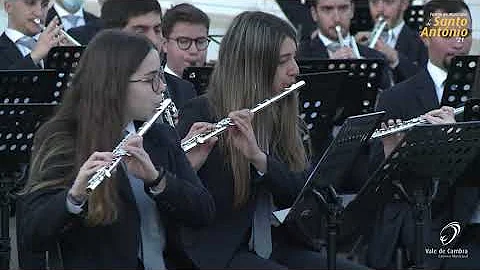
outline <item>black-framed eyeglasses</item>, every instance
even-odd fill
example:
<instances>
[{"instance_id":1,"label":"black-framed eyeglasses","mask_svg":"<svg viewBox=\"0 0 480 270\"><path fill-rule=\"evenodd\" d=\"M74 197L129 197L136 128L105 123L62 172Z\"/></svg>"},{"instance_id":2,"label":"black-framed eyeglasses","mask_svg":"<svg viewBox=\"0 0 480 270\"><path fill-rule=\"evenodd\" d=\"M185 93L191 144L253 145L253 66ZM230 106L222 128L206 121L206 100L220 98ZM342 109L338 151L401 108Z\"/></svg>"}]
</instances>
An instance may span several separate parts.
<instances>
[{"instance_id":1,"label":"black-framed eyeglasses","mask_svg":"<svg viewBox=\"0 0 480 270\"><path fill-rule=\"evenodd\" d=\"M161 86L166 84L165 75L164 76L164 71L165 70L161 69L156 72L155 72L153 76L149 78L145 78L132 80L129 80L129 82L134 83L140 82L151 83L152 91L156 93L159 93Z\"/></svg>"},{"instance_id":2,"label":"black-framed eyeglasses","mask_svg":"<svg viewBox=\"0 0 480 270\"><path fill-rule=\"evenodd\" d=\"M191 46L194 40L195 44L195 45L198 51L202 51L206 50L209 44L210 40L206 37L201 37L194 39L193 39L186 37L179 37L175 38L168 38L168 40L172 40L176 41L176 43L179 49L183 50L187 51L186 50L190 49Z\"/></svg>"}]
</instances>

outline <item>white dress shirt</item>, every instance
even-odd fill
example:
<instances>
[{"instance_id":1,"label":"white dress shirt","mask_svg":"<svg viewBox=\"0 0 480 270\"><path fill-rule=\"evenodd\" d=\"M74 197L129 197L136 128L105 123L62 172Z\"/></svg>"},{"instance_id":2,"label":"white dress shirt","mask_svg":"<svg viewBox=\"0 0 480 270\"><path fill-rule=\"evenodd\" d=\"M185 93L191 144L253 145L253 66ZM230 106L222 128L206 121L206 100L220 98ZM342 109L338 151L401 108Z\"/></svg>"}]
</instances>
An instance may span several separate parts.
<instances>
[{"instance_id":1,"label":"white dress shirt","mask_svg":"<svg viewBox=\"0 0 480 270\"><path fill-rule=\"evenodd\" d=\"M177 75L173 70L168 67L168 65L165 65L164 69L164 73L165 72L171 75L175 76L179 78L181 78L181 76Z\"/></svg>"},{"instance_id":2,"label":"white dress shirt","mask_svg":"<svg viewBox=\"0 0 480 270\"><path fill-rule=\"evenodd\" d=\"M439 103L441 103L442 98L444 90L444 85L447 78L447 72L440 68L436 66L429 60L427 64L427 69L434 83L437 96Z\"/></svg>"},{"instance_id":3,"label":"white dress shirt","mask_svg":"<svg viewBox=\"0 0 480 270\"><path fill-rule=\"evenodd\" d=\"M388 30L390 38L387 40L386 44L392 48L395 48L399 36L402 30L405 25L405 22L402 20L398 25L393 28L389 30Z\"/></svg>"},{"instance_id":4,"label":"white dress shirt","mask_svg":"<svg viewBox=\"0 0 480 270\"><path fill-rule=\"evenodd\" d=\"M11 28L6 28L5 31L6 36L13 42L22 54L23 56L24 57L31 53L32 51L27 47L23 45L17 43L18 40L25 36L24 34L16 30ZM36 34L38 35L36 35L32 37L37 41L40 34Z\"/></svg>"}]
</instances>

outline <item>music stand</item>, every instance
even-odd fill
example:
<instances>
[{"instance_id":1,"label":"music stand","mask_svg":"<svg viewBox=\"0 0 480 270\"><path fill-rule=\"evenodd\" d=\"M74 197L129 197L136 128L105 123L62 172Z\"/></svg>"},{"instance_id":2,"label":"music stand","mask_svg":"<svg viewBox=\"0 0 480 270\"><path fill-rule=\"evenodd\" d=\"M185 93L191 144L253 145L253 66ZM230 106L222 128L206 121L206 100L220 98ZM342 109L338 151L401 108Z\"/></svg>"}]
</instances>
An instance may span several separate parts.
<instances>
[{"instance_id":1,"label":"music stand","mask_svg":"<svg viewBox=\"0 0 480 270\"><path fill-rule=\"evenodd\" d=\"M55 104L0 104L0 162L2 166L0 170L0 209L1 213L0 250L0 268L5 269L9 269L10 255L10 247L9 224L10 210L11 200L16 197L11 192L18 187L18 183L11 175L19 164L28 164L30 156L30 151L32 147L34 134L36 130L47 117L52 114Z\"/></svg>"},{"instance_id":2,"label":"music stand","mask_svg":"<svg viewBox=\"0 0 480 270\"><path fill-rule=\"evenodd\" d=\"M68 78L60 73L58 73L54 70L44 69L46 70L0 70L0 103L7 104L43 103L60 103L64 88L66 87Z\"/></svg>"},{"instance_id":3,"label":"music stand","mask_svg":"<svg viewBox=\"0 0 480 270\"><path fill-rule=\"evenodd\" d=\"M424 15L423 5L410 5L404 13L404 18L405 24L409 27L414 31L421 31L424 23L425 18Z\"/></svg>"},{"instance_id":4,"label":"music stand","mask_svg":"<svg viewBox=\"0 0 480 270\"><path fill-rule=\"evenodd\" d=\"M210 76L213 71L213 67L209 66L204 66L202 67L186 67L183 74L182 78L189 81L194 84L195 89L197 93L197 95L201 95L205 93L206 93L208 87Z\"/></svg>"},{"instance_id":5,"label":"music stand","mask_svg":"<svg viewBox=\"0 0 480 270\"><path fill-rule=\"evenodd\" d=\"M480 64L479 56L475 55L468 55L466 56L457 56L452 59L451 64L448 70L448 73L444 88L441 104L443 105L450 106L455 108L463 105L469 98L473 97L480 98L480 91L479 87L480 82L480 78L479 74L480 70L479 66Z\"/></svg>"},{"instance_id":6,"label":"music stand","mask_svg":"<svg viewBox=\"0 0 480 270\"><path fill-rule=\"evenodd\" d=\"M385 112L377 112L369 114L347 117L338 134L329 146L318 163L310 174L306 183L289 211L285 212L275 213L280 222L302 224L311 220L314 215L318 217L321 210L328 214L328 239L327 243L328 257L328 269L336 269L336 237L343 207L334 190L334 186L339 185L341 180L348 168L350 168L360 149L369 139L376 127L384 116ZM319 222L314 222L313 228L307 229L306 226L302 226L306 233L311 235L311 231L318 231ZM313 194L315 199L313 203L308 201L308 195ZM318 211L313 209L321 209Z\"/></svg>"},{"instance_id":7,"label":"music stand","mask_svg":"<svg viewBox=\"0 0 480 270\"><path fill-rule=\"evenodd\" d=\"M354 115L366 114L373 112L377 95L380 76L383 68L383 60L358 59L340 60L318 59L299 59L300 77L307 81L307 87L316 87L310 91L301 91L299 96L300 100L300 112L310 130L315 155L321 155L329 144L321 143L324 142L329 143L332 129L335 125L340 126L347 117ZM327 80L320 78L316 79L310 75L319 72L347 72L341 77L331 77Z\"/></svg>"},{"instance_id":8,"label":"music stand","mask_svg":"<svg viewBox=\"0 0 480 270\"><path fill-rule=\"evenodd\" d=\"M414 210L415 228L415 264L417 268L424 268L424 258L423 247L424 241L423 232L425 220L425 214L429 213L430 205L436 194L439 183L443 182L451 186L473 160L479 152L480 122L466 122L462 123L439 125L418 125L409 130L402 140L360 191L355 199L347 207L344 217L357 224L370 224L375 218L380 206L386 203L390 196L391 192L388 188L392 186L398 189L403 197L411 206ZM368 235L366 226L358 226L355 230L361 234Z\"/></svg>"},{"instance_id":9,"label":"music stand","mask_svg":"<svg viewBox=\"0 0 480 270\"><path fill-rule=\"evenodd\" d=\"M54 47L48 52L47 59L45 63L45 68L59 70L65 72L73 72L78 65L82 54L86 47L84 46L62 46L58 47Z\"/></svg>"}]
</instances>

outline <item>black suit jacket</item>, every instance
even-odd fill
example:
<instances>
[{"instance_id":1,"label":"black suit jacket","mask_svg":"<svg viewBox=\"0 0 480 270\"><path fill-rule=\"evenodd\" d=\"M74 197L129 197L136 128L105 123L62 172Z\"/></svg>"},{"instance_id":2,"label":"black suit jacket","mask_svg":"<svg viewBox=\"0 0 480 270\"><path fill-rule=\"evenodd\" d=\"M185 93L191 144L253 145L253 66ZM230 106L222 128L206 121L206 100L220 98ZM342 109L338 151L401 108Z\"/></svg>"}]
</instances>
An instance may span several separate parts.
<instances>
[{"instance_id":1,"label":"black suit jacket","mask_svg":"<svg viewBox=\"0 0 480 270\"><path fill-rule=\"evenodd\" d=\"M94 24L98 23L99 19L99 18L91 13L87 12L88 11L83 10L83 12L85 23L86 25L90 24ZM48 12L46 18L45 26L46 25L48 25L55 16L58 16L58 14L53 6L48 10ZM59 17L60 21L61 20L63 19Z\"/></svg>"},{"instance_id":2,"label":"black suit jacket","mask_svg":"<svg viewBox=\"0 0 480 270\"><path fill-rule=\"evenodd\" d=\"M27 195L21 200L20 244L25 246L34 251L43 251L51 249L58 242L62 251L63 265L65 269L115 269L119 268L128 269L137 269L138 265L137 254L140 241L140 217L128 179L121 168L113 180L118 181L119 207L119 213L118 220L111 225L91 227L85 225L82 216L70 214L66 207L67 188L42 189ZM213 199L194 172L179 145L179 140L174 130L164 124L154 126L144 137L144 146L156 166L161 166L167 170L167 185L163 193L153 196L167 231L167 252L174 254L181 254L183 249L179 233L181 225L192 226L201 226L207 224L214 217L214 206ZM57 176L66 174L60 172L52 172Z\"/></svg>"},{"instance_id":3,"label":"black suit jacket","mask_svg":"<svg viewBox=\"0 0 480 270\"><path fill-rule=\"evenodd\" d=\"M100 19L98 22L94 23L90 23L83 26L81 26L69 29L67 32L70 35L81 44L85 46L89 44L92 39L94 38L97 33L103 29L103 25Z\"/></svg>"},{"instance_id":4,"label":"black suit jacket","mask_svg":"<svg viewBox=\"0 0 480 270\"><path fill-rule=\"evenodd\" d=\"M315 37L317 38L305 40L301 42L299 50L299 57L304 58L330 59L329 58L328 52L326 47L320 39L321 38ZM381 59L385 60L385 57L380 53L375 50L369 48L358 43L358 49L361 56L367 59ZM392 79L390 75L391 71L387 64L385 64L384 69L381 80L379 85L381 89L386 89L390 88Z\"/></svg>"},{"instance_id":5,"label":"black suit jacket","mask_svg":"<svg viewBox=\"0 0 480 270\"><path fill-rule=\"evenodd\" d=\"M428 59L428 52L426 46L420 38L418 34L405 25L402 29L398 37L397 42L395 48L398 52L399 62L398 66L393 70L394 81L397 83L409 78L416 74L420 69L426 66Z\"/></svg>"},{"instance_id":6,"label":"black suit jacket","mask_svg":"<svg viewBox=\"0 0 480 270\"><path fill-rule=\"evenodd\" d=\"M197 173L214 198L216 207L216 217L213 224L205 228L195 230L190 232L190 243L185 245L187 252L196 266L202 269L212 269L225 268L233 255L241 245L245 245L248 241L250 226L251 228L254 208L254 200L251 196L248 204L239 209L233 209L233 175L230 167L217 144L212 150L205 163ZM304 183L306 179L304 173L295 173L288 171L287 166L276 157L268 155L267 160L268 171L264 176L262 183L271 191L276 206L280 208L290 207ZM177 128L181 137L185 136L193 123L201 121L214 123L219 120L214 117L210 111L208 101L204 95L189 101L180 112L180 120ZM252 191L256 186L252 184Z\"/></svg>"},{"instance_id":7,"label":"black suit jacket","mask_svg":"<svg viewBox=\"0 0 480 270\"><path fill-rule=\"evenodd\" d=\"M188 81L167 73L165 73L165 77L167 86L168 94L175 104L178 109L181 109L187 101L195 97L196 97L196 92L193 84Z\"/></svg>"},{"instance_id":8,"label":"black suit jacket","mask_svg":"<svg viewBox=\"0 0 480 270\"><path fill-rule=\"evenodd\" d=\"M0 70L7 70L30 69L41 69L41 67L35 64L29 53L27 56L23 57L22 53L18 50L17 46L9 39L4 32L0 37Z\"/></svg>"},{"instance_id":9,"label":"black suit jacket","mask_svg":"<svg viewBox=\"0 0 480 270\"><path fill-rule=\"evenodd\" d=\"M414 220L411 206L402 199L394 199L402 197L392 185L385 184L378 194L383 198L373 201L380 202L387 202L378 212L369 246L367 259L369 266L376 268L389 268L394 267L393 259L397 245L403 245L410 251L413 257L415 247ZM435 90L434 82L425 68L412 78L398 84L381 94L377 106L377 111L386 110L386 119L408 119L419 116L431 110L439 107L438 101ZM426 222L424 233L426 246L440 248L439 233L443 226L452 221L459 221L463 226L469 221L478 202L479 188L458 187L459 183L453 187L446 183L440 183L438 193L433 202L431 212L432 222ZM440 267L442 261L429 255L426 261L428 266L436 269ZM373 152L383 160L383 149L377 149ZM378 163L379 157L372 159Z\"/></svg>"}]
</instances>

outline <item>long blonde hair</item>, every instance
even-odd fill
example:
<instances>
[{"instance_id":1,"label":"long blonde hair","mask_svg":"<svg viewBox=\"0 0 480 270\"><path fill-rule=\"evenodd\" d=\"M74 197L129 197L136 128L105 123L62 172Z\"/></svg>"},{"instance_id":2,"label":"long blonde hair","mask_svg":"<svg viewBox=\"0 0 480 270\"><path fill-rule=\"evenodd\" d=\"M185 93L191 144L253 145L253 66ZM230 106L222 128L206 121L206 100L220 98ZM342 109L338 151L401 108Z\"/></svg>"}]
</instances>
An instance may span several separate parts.
<instances>
[{"instance_id":1,"label":"long blonde hair","mask_svg":"<svg viewBox=\"0 0 480 270\"><path fill-rule=\"evenodd\" d=\"M277 67L279 63L280 48L283 41L287 38L296 39L295 30L286 22L272 15L261 12L243 12L234 19L222 41L219 52L218 61L213 71L207 96L214 115L218 118L226 116L230 111L252 107L259 102L275 95L272 88ZM283 160L288 165L290 170L301 171L307 167L307 155L301 139L303 131L298 114L298 99L296 95L292 95L265 109L254 117L252 124L259 146L262 150ZM225 162L230 164L232 168L234 181L234 206L239 207L247 202L250 195L250 170L248 162L227 137L223 135L219 142L220 148L226 156Z\"/></svg>"}]
</instances>

